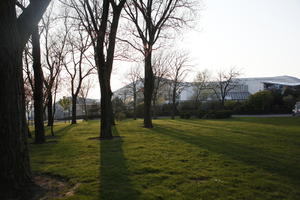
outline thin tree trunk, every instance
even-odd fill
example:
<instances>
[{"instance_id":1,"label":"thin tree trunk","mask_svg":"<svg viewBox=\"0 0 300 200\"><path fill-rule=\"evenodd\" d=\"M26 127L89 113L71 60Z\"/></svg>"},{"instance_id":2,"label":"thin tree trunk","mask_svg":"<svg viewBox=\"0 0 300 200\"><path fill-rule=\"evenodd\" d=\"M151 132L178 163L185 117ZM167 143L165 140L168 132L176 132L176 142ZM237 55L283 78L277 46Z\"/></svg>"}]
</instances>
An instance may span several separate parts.
<instances>
[{"instance_id":1,"label":"thin tree trunk","mask_svg":"<svg viewBox=\"0 0 300 200\"><path fill-rule=\"evenodd\" d=\"M40 41L38 26L36 26L32 34L32 42L33 50L32 48L33 59L34 81L34 88L33 92L34 100L34 113L35 133L35 143L40 144L45 142L44 122L43 119L43 73L41 65L40 43L39 39Z\"/></svg>"},{"instance_id":2,"label":"thin tree trunk","mask_svg":"<svg viewBox=\"0 0 300 200\"><path fill-rule=\"evenodd\" d=\"M72 95L72 119L71 124L76 124L77 123L76 118L76 108L77 96L76 95Z\"/></svg>"},{"instance_id":3,"label":"thin tree trunk","mask_svg":"<svg viewBox=\"0 0 300 200\"><path fill-rule=\"evenodd\" d=\"M27 126L25 112L24 90L22 68L22 52L18 30L15 9L15 1L1 1L0 6L0 28L0 57L0 110L0 164L0 199L11 199L20 196L20 191L31 182L31 174L27 144Z\"/></svg>"},{"instance_id":4,"label":"thin tree trunk","mask_svg":"<svg viewBox=\"0 0 300 200\"><path fill-rule=\"evenodd\" d=\"M137 119L136 110L137 99L136 88L134 88L134 92L133 96L134 96L133 104L133 108L134 120L136 120Z\"/></svg>"},{"instance_id":5,"label":"thin tree trunk","mask_svg":"<svg viewBox=\"0 0 300 200\"><path fill-rule=\"evenodd\" d=\"M172 113L171 118L174 119L175 119L176 105L176 86L174 86L172 94Z\"/></svg>"},{"instance_id":6,"label":"thin tree trunk","mask_svg":"<svg viewBox=\"0 0 300 200\"><path fill-rule=\"evenodd\" d=\"M152 56L152 54L151 50L146 50L145 63L145 74L144 93L144 127L147 128L153 128L152 119L151 107L153 88L154 90L154 77L153 73L151 60Z\"/></svg>"},{"instance_id":7,"label":"thin tree trunk","mask_svg":"<svg viewBox=\"0 0 300 200\"><path fill-rule=\"evenodd\" d=\"M53 110L52 110L53 108L52 95L51 91L49 91L47 105L48 121L47 127L48 126L52 126L53 124L53 116L52 118L53 114Z\"/></svg>"}]
</instances>

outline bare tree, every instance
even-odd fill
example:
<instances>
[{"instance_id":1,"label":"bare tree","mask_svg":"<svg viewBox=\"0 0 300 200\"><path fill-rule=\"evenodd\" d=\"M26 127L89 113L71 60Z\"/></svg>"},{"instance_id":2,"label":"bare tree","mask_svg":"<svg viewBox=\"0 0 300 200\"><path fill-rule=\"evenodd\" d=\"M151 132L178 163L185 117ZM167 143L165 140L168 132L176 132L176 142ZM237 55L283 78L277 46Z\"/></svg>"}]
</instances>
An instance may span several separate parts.
<instances>
[{"instance_id":1,"label":"bare tree","mask_svg":"<svg viewBox=\"0 0 300 200\"><path fill-rule=\"evenodd\" d=\"M129 80L129 82L130 82L128 86L129 86L130 92L133 97L133 115L135 121L137 117L136 116L137 97L137 93L139 88L139 84L140 84L142 79L141 78L141 71L139 67L140 66L134 66L136 67L131 67L129 73L128 71L127 76Z\"/></svg>"},{"instance_id":2,"label":"bare tree","mask_svg":"<svg viewBox=\"0 0 300 200\"><path fill-rule=\"evenodd\" d=\"M83 108L85 115L85 120L88 120L88 116L87 103L87 98L91 88L93 88L94 85L93 84L92 79L88 79L87 81L83 82L79 92L79 96L83 101Z\"/></svg>"},{"instance_id":3,"label":"bare tree","mask_svg":"<svg viewBox=\"0 0 300 200\"><path fill-rule=\"evenodd\" d=\"M65 59L67 52L66 48L67 38L69 31L67 23L67 18L62 18L62 26L60 26L60 29L55 29L54 27L58 21L51 16L52 12L52 6L44 17L42 21L44 30L43 34L45 43L44 45L45 49L44 48L45 56L44 72L45 100L45 104L44 111L47 107L48 126L53 126L54 121L53 114L53 94L55 87L55 83L59 77L59 75L62 69L62 65Z\"/></svg>"},{"instance_id":4,"label":"bare tree","mask_svg":"<svg viewBox=\"0 0 300 200\"><path fill-rule=\"evenodd\" d=\"M22 65L22 53L27 42L34 28L38 23L42 16L50 0L32 0L18 17L16 13L16 1L6 0L1 0L0 7L0 11L1 15L0 20L0 49L0 94L1 98L0 103L0 147L1 145L0 156L1 169L0 172L0 199L7 199L21 196L21 190L32 181L27 144L27 126L25 113Z\"/></svg>"},{"instance_id":5,"label":"bare tree","mask_svg":"<svg viewBox=\"0 0 300 200\"><path fill-rule=\"evenodd\" d=\"M70 78L71 93L72 101L72 119L71 124L76 124L76 116L77 98L79 94L82 84L83 80L91 74L92 74L94 68L92 63L89 60L88 49L90 48L91 44L88 36L83 33L80 26L78 28L74 27L70 27L72 31L68 34L68 43L69 51L70 55L67 57L70 57L70 61L66 60L64 63L64 66Z\"/></svg>"},{"instance_id":6,"label":"bare tree","mask_svg":"<svg viewBox=\"0 0 300 200\"><path fill-rule=\"evenodd\" d=\"M175 120L175 116L177 108L177 100L185 86L184 84L184 80L186 77L189 70L190 65L189 64L189 58L187 53L181 52L172 52L171 57L169 65L171 66L170 69L169 77L170 81L170 86L172 98L172 109L171 118Z\"/></svg>"},{"instance_id":7,"label":"bare tree","mask_svg":"<svg viewBox=\"0 0 300 200\"><path fill-rule=\"evenodd\" d=\"M120 40L130 44L135 49L141 52L144 57L145 68L144 99L144 127L149 128L153 128L151 113L151 104L154 85L154 77L152 63L152 58L153 50L158 49L161 45L155 46L159 43L158 40L162 38L172 38L172 34L169 30L171 29L179 31L182 27L186 26L191 19L192 8L195 6L195 1L189 0L168 0L164 1L158 0L132 0L127 3L126 12L128 16L127 18L133 23L137 30L130 30L130 35L140 39L140 43L134 38L130 41L122 39Z\"/></svg>"},{"instance_id":8,"label":"bare tree","mask_svg":"<svg viewBox=\"0 0 300 200\"><path fill-rule=\"evenodd\" d=\"M154 56L153 61L153 73L155 78L154 83L154 87L152 101L153 111L152 116L153 114L153 118L156 118L156 106L158 98L165 92L164 88L168 83L168 81L166 79L168 76L170 68L170 66L168 62L168 56L163 54L163 52L160 52L158 55Z\"/></svg>"},{"instance_id":9,"label":"bare tree","mask_svg":"<svg viewBox=\"0 0 300 200\"><path fill-rule=\"evenodd\" d=\"M238 83L238 79L236 79L240 74L240 72L234 68L231 68L228 72L222 71L218 72L217 77L211 83L210 81L209 87L214 93L221 103L224 108L226 97L229 93L231 91L239 85Z\"/></svg>"},{"instance_id":10,"label":"bare tree","mask_svg":"<svg viewBox=\"0 0 300 200\"><path fill-rule=\"evenodd\" d=\"M112 132L113 116L112 104L111 100L112 94L110 82L115 52L116 38L120 16L126 0L102 0L102 6L100 6L99 1L87 0L70 0L65 3L76 11L77 15L74 17L77 18L88 33L91 39L92 45L94 49L94 54L95 64L97 68L101 94L101 121L100 138L105 139L109 139L113 138Z\"/></svg>"},{"instance_id":11,"label":"bare tree","mask_svg":"<svg viewBox=\"0 0 300 200\"><path fill-rule=\"evenodd\" d=\"M201 99L201 96L203 96L203 92L208 89L208 87L210 79L210 75L208 70L205 70L197 72L196 76L193 83L193 90L194 94L193 95L193 99L195 103L195 107L197 110Z\"/></svg>"}]
</instances>

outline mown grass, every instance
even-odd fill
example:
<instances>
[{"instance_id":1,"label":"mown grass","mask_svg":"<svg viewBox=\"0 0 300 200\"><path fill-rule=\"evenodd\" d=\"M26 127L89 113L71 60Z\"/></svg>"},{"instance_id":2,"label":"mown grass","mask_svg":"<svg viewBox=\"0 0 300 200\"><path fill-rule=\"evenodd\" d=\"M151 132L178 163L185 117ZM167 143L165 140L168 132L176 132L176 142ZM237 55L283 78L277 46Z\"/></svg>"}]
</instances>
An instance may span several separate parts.
<instances>
[{"instance_id":1,"label":"mown grass","mask_svg":"<svg viewBox=\"0 0 300 200\"><path fill-rule=\"evenodd\" d=\"M114 130L114 134L119 137L113 140L101 141L88 139L99 135L99 121L84 122L74 125L59 124L55 126L56 137L48 139L48 143L41 145L30 145L32 167L34 172L65 178L72 185L80 183L73 195L64 199L118 199L122 200L145 199L192 199L214 200L219 199L271 199L300 199L300 118L233 118L225 120L170 120L166 119L154 121L155 129L143 129L141 120L134 121L130 120L119 122Z\"/></svg>"}]
</instances>

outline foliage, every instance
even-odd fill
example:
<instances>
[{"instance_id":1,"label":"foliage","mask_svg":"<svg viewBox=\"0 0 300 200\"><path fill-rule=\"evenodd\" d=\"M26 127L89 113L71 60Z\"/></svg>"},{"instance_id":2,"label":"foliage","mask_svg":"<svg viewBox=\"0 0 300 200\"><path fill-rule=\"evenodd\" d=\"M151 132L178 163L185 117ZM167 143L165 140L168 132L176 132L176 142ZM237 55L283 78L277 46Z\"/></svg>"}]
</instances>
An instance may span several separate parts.
<instances>
[{"instance_id":1,"label":"foliage","mask_svg":"<svg viewBox=\"0 0 300 200\"><path fill-rule=\"evenodd\" d=\"M70 109L71 101L70 99L64 96L63 98L58 101L58 104L62 107L64 111L66 111Z\"/></svg>"}]
</instances>

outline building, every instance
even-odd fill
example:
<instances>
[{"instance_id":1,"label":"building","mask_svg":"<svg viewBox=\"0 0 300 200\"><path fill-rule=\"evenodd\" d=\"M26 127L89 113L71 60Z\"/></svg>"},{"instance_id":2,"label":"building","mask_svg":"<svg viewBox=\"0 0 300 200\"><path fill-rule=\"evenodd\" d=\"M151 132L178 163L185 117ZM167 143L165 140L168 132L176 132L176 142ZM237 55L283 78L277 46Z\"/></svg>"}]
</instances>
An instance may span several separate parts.
<instances>
[{"instance_id":1,"label":"building","mask_svg":"<svg viewBox=\"0 0 300 200\"><path fill-rule=\"evenodd\" d=\"M237 83L233 90L230 91L225 98L226 100L230 100L243 101L248 99L250 95L260 91L266 90L270 90L274 89L279 90L283 93L287 88L294 89L300 89L300 79L295 77L289 76L277 76L273 77L266 77L244 78L238 78L233 81ZM179 95L178 100L181 101L185 101L192 100L195 91L194 84L190 82L181 83L185 86ZM121 99L125 97L130 99L130 84L119 89L114 92L113 98L117 97L121 98ZM168 103L170 100L170 89L169 84L165 84L165 86L159 89L163 90L163 95L165 99L165 103ZM208 89L204 100L217 100L216 96L213 92ZM137 85L139 85L140 91L139 93L142 93L143 89L143 84L141 83ZM169 79L166 81L170 83ZM142 97L141 94L139 96Z\"/></svg>"}]
</instances>

